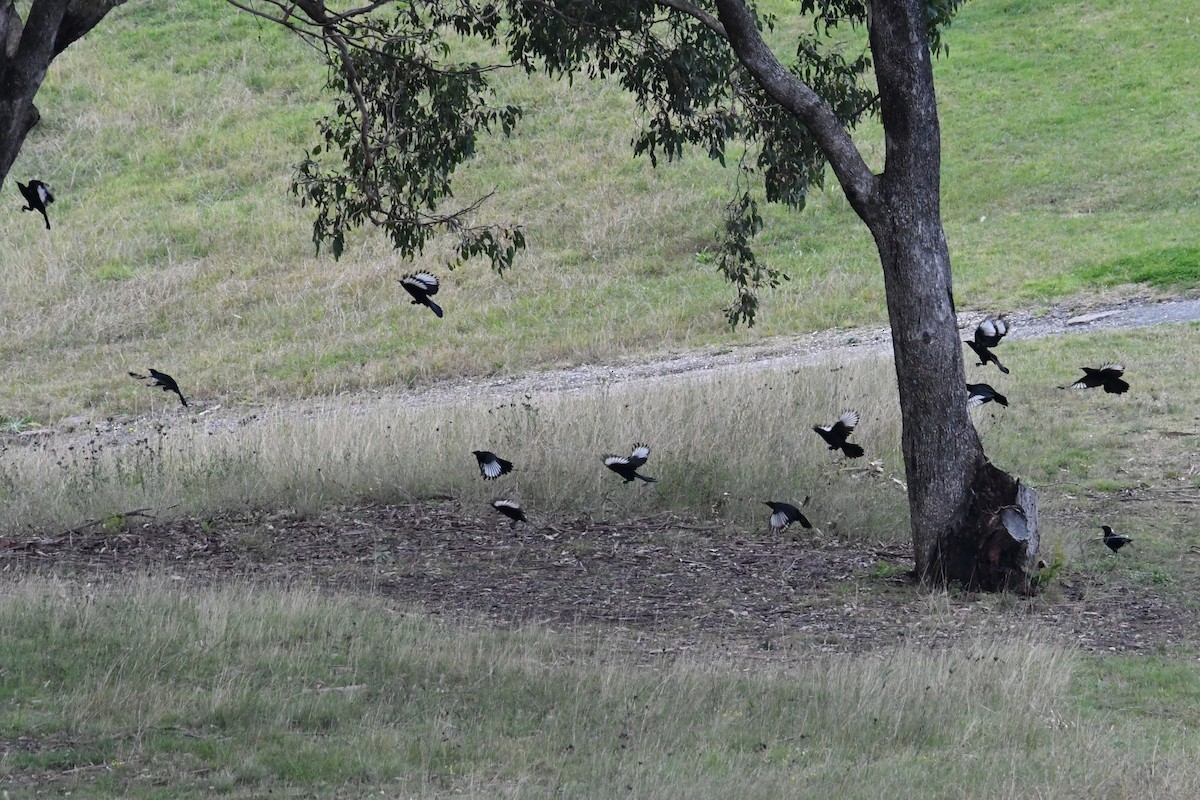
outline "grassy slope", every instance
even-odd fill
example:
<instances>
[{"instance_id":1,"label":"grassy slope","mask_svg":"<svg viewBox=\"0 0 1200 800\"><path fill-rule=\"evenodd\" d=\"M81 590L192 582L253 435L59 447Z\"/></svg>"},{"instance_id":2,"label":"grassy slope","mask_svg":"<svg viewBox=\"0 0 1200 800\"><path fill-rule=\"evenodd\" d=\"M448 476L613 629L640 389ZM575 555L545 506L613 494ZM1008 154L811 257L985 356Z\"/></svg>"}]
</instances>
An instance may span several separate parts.
<instances>
[{"instance_id":1,"label":"grassy slope","mask_svg":"<svg viewBox=\"0 0 1200 800\"><path fill-rule=\"evenodd\" d=\"M311 119L320 113L320 69L302 46L270 27L210 2L129 4L56 64L39 100L45 117L12 173L15 180L38 174L58 190L50 235L12 205L0 221L0 313L8 333L0 342L7 380L0 388L0 416L46 422L77 411L141 411L146 393L123 376L127 367L166 366L201 400L230 401L306 395L559 363L603 360L706 343L735 343L768 335L884 319L881 284L870 239L837 191L816 198L802 215L772 210L763 248L794 280L770 296L758 329L730 334L719 313L730 294L705 259L729 176L699 156L655 171L627 155L634 114L626 98L612 87L504 79L499 92L525 105L527 116L513 140L488 142L463 175L462 196L498 188L488 213L527 223L532 249L506 280L472 264L446 280L443 323L406 304L392 278L408 267L369 233L338 263L312 257L307 218L285 193L291 164L312 136ZM946 155L944 211L962 307L1009 308L1109 280L1100 269L1120 258L1149 263L1149 277L1161 275L1154 253L1182 247L1181 283L1194 284L1196 252L1186 233L1198 227L1196 163L1184 157L1200 128L1188 91L1200 79L1194 26L1179 24L1187 3L1176 0L1143 12L1118 3L971 3L951 30L952 56L937 63ZM861 139L876 162L878 131L865 130ZM421 263L437 268L438 253Z\"/></svg>"},{"instance_id":2,"label":"grassy slope","mask_svg":"<svg viewBox=\"0 0 1200 800\"><path fill-rule=\"evenodd\" d=\"M112 594L35 581L8 585L0 606L0 740L18 743L0 763L0 776L24 787L50 777L76 796L328 795L367 786L423 795L542 796L795 796L795 785L833 796L930 795L961 797L1196 795L1195 662L1185 657L1075 659L1039 644L1001 694L977 651L881 653L892 671L884 693L877 661L800 658L789 668L698 660L654 665L589 643L404 623L372 600L226 589L186 594L151 584ZM759 331L728 335L717 313L728 293L700 260L726 179L698 158L656 173L626 158L628 109L611 89L513 86L533 109L516 140L487 146L466 178L505 190L495 214L522 213L535 247L504 282L473 265L449 279L444 324L399 303L391 277L404 266L370 238L338 264L311 258L305 218L284 196L289 164L308 139L320 72L291 41L216 4L129 5L55 67L41 103L45 118L12 177L43 176L58 190L52 235L14 209L0 220L1 416L49 421L77 410L145 411L148 394L122 376L126 367L171 365L206 400L281 397L746 338L883 318L871 243L837 194L817 198L805 215L774 214L765 241L796 279L771 297ZM1120 3L976 3L968 4L950 35L953 57L938 64L947 160L944 205L961 306L1007 307L1109 281L1113 273L1194 281L1197 165L1185 155L1197 138L1195 28L1182 1L1133 12ZM1136 558L1071 565L1129 586L1166 583L1191 594L1195 469L1193 386L1196 329L1032 342L1011 351L1013 409L976 412L991 454L1042 489L1053 545L1071 549L1102 515L1138 536ZM7 496L38 507L37 494L63 485L68 517L129 507L136 492L204 505L335 500L315 468L342 469L353 492L450 487L470 502L484 496L470 464L445 457L488 426L474 407L445 414L471 427L413 461L415 435L378 436L391 421L349 422L362 464L338 451L339 420L304 421L250 453L172 439L145 447L146 462L107 454L89 487L90 453L53 453L35 468L9 453L0 480ZM539 458L568 458L549 444L571 433L590 451L650 428L669 440L699 403L710 425L654 453L662 483L628 508L705 506L714 490L736 489L731 518L762 521L753 500L763 491L820 485L821 514L851 535L890 536L897 521L891 486L857 489L801 430L730 455L723 442L749 440L763 418L786 424L765 383L735 419L719 413L727 388L665 398L634 392L635 420L598 398L533 414L511 407L489 432ZM1138 393L1122 398L1054 391L1075 364L1119 355L1129 361ZM570 463L549 471L600 505L602 472ZM894 462L894 428L862 426L861 439ZM930 706L924 675L953 664L955 676ZM533 502L552 508L556 487L526 483ZM1129 504L1125 487L1184 499ZM796 402L804 373L780 399Z\"/></svg>"}]
</instances>

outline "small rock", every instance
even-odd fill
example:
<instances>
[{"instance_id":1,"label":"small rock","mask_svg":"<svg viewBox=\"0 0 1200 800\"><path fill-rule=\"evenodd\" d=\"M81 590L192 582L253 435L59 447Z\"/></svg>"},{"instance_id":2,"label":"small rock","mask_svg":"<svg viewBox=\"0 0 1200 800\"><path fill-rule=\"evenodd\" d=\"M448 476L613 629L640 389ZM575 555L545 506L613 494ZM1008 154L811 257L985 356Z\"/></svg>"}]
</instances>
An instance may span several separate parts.
<instances>
[{"instance_id":1,"label":"small rock","mask_svg":"<svg viewBox=\"0 0 1200 800\"><path fill-rule=\"evenodd\" d=\"M1116 310L1097 312L1078 316L1068 319L1066 325L1075 325L1088 324L1095 321L1122 313Z\"/></svg>"}]
</instances>

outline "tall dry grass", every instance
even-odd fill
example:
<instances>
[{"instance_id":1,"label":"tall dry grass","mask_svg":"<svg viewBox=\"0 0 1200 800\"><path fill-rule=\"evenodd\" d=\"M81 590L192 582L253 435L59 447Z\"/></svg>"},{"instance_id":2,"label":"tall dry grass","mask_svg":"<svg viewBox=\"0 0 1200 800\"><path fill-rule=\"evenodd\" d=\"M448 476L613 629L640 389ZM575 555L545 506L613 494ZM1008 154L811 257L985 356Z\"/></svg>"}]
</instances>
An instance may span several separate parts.
<instances>
[{"instance_id":1,"label":"tall dry grass","mask_svg":"<svg viewBox=\"0 0 1200 800\"><path fill-rule=\"evenodd\" d=\"M143 426L130 433L46 441L8 449L0 460L0 495L8 522L40 528L68 525L136 508L152 507L165 513L214 514L245 507L292 508L302 512L361 499L394 502L445 494L479 505L498 495L519 499L533 515L635 515L668 509L747 522L762 517L764 500L813 501L808 511L816 523L846 536L879 535L902 523L907 500L895 476L901 475L894 381L884 362L866 361L841 366L765 371L743 368L722 373L608 386L580 393L545 392L514 397L510 402L458 400L418 404L395 398L364 404L343 401L267 408L243 424L229 417L210 427L200 422ZM856 408L863 418L854 437L870 454L854 462L828 450L810 426L831 423L846 406ZM602 464L606 453L627 453L636 441L650 443L653 453L643 472L659 479L652 485L626 485ZM471 450L494 450L517 465L514 473L490 484L481 480Z\"/></svg>"}]
</instances>

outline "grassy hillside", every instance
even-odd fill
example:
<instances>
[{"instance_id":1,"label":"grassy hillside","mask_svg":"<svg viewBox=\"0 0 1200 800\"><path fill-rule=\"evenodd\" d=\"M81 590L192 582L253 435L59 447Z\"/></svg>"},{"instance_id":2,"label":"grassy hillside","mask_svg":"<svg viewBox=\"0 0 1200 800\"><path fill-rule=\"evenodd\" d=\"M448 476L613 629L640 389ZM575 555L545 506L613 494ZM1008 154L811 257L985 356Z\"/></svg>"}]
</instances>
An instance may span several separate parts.
<instances>
[{"instance_id":1,"label":"grassy hillside","mask_svg":"<svg viewBox=\"0 0 1200 800\"><path fill-rule=\"evenodd\" d=\"M486 214L526 223L531 250L503 280L476 263L447 276L436 252L420 262L444 275L445 321L409 305L393 279L409 268L372 232L352 244L341 261L313 257L307 214L285 193L293 162L313 137L312 119L321 112L321 68L303 46L277 29L214 1L129 3L56 63L38 100L44 121L28 142L11 178L40 176L57 190L51 233L18 209L12 185L0 221L0 315L2 319L0 417L47 422L77 412L137 412L146 408L145 391L124 376L127 369L152 365L172 371L201 402L230 402L392 386L460 375L502 373L539 365L601 361L709 343L733 344L772 335L885 319L881 282L870 238L835 188L799 214L773 210L761 245L771 261L787 269L794 280L767 296L759 328L730 334L719 313L731 293L713 273L708 253L729 176L700 156L656 170L628 156L634 111L616 87L507 77L498 91L526 107L527 116L512 140L490 140L462 176L461 197L497 188ZM1200 167L1188 155L1200 132L1191 89L1200 79L1186 0L1140 9L1120 3L1018 3L984 0L968 4L948 35L952 55L937 62L945 148L944 209L960 308L1008 309L1112 282L1113 273L1175 289L1197 281ZM860 137L878 162L877 130Z\"/></svg>"}]
</instances>

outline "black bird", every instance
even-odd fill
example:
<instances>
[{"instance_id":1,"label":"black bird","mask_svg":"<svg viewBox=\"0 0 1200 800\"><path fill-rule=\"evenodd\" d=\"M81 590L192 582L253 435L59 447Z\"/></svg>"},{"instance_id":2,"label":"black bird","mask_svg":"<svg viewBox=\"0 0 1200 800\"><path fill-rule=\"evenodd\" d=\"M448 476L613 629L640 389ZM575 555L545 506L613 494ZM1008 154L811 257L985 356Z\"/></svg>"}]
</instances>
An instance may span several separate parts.
<instances>
[{"instance_id":1,"label":"black bird","mask_svg":"<svg viewBox=\"0 0 1200 800\"><path fill-rule=\"evenodd\" d=\"M28 185L16 183L28 206L22 207L22 211L39 211L43 216L47 231L51 228L47 215L46 206L54 202L54 198L48 186L39 180L30 180Z\"/></svg>"},{"instance_id":2,"label":"black bird","mask_svg":"<svg viewBox=\"0 0 1200 800\"><path fill-rule=\"evenodd\" d=\"M489 451L474 450L473 453L477 460L482 477L486 480L492 480L511 472L513 468L512 462L504 459Z\"/></svg>"},{"instance_id":3,"label":"black bird","mask_svg":"<svg viewBox=\"0 0 1200 800\"><path fill-rule=\"evenodd\" d=\"M1085 373L1084 377L1064 388L1085 389L1100 386L1108 393L1121 394L1126 392L1130 388L1128 382L1122 379L1124 368L1121 364L1110 363L1097 368L1080 367Z\"/></svg>"},{"instance_id":4,"label":"black bird","mask_svg":"<svg viewBox=\"0 0 1200 800\"><path fill-rule=\"evenodd\" d=\"M772 532L779 533L784 531L794 522L799 522L803 528L809 529L813 526L797 507L788 503L767 501L764 503L771 508L773 513L770 518L770 525Z\"/></svg>"},{"instance_id":5,"label":"black bird","mask_svg":"<svg viewBox=\"0 0 1200 800\"><path fill-rule=\"evenodd\" d=\"M847 441L848 437L855 429L859 422L859 414L852 410L846 410L835 423L828 426L813 426L813 430L819 434L828 445L828 449L833 450L841 449L847 457L856 458L865 455L862 447Z\"/></svg>"},{"instance_id":6,"label":"black bird","mask_svg":"<svg viewBox=\"0 0 1200 800\"><path fill-rule=\"evenodd\" d=\"M178 395L182 406L187 407L188 405L187 401L182 394L175 379L172 376L149 367L149 375L143 375L131 371L127 373L135 379L152 381L151 386L159 387L165 392L173 392Z\"/></svg>"},{"instance_id":7,"label":"black bird","mask_svg":"<svg viewBox=\"0 0 1200 800\"><path fill-rule=\"evenodd\" d=\"M989 349L998 345L1008 331L1007 323L1001 318L989 318L980 323L975 330L973 340L964 340L974 352L980 360L975 366L985 366L990 362L994 363L1004 375L1009 373L1009 369L1005 367Z\"/></svg>"},{"instance_id":8,"label":"black bird","mask_svg":"<svg viewBox=\"0 0 1200 800\"><path fill-rule=\"evenodd\" d=\"M402 285L414 299L410 303L416 305L420 304L428 306L438 318L443 317L443 309L429 297L438 293L439 287L438 279L429 272L422 271L404 276L399 280Z\"/></svg>"},{"instance_id":9,"label":"black bird","mask_svg":"<svg viewBox=\"0 0 1200 800\"><path fill-rule=\"evenodd\" d=\"M657 481L657 479L639 474L635 471L647 463L650 452L650 446L635 442L630 456L606 455L604 459L605 466L622 477L627 484L636 478L648 483Z\"/></svg>"},{"instance_id":10,"label":"black bird","mask_svg":"<svg viewBox=\"0 0 1200 800\"><path fill-rule=\"evenodd\" d=\"M966 386L969 396L967 402L969 407L977 406L992 401L1004 406L1008 406L1007 398L985 383L973 384L968 383Z\"/></svg>"},{"instance_id":11,"label":"black bird","mask_svg":"<svg viewBox=\"0 0 1200 800\"><path fill-rule=\"evenodd\" d=\"M1132 538L1128 536L1114 533L1111 527L1104 524L1101 528L1103 532L1103 541L1105 545L1109 547L1112 552L1116 553L1121 547L1132 542Z\"/></svg>"},{"instance_id":12,"label":"black bird","mask_svg":"<svg viewBox=\"0 0 1200 800\"><path fill-rule=\"evenodd\" d=\"M506 499L497 499L492 502L493 507L497 511L515 522L527 522L525 514L519 503L515 501Z\"/></svg>"}]
</instances>

